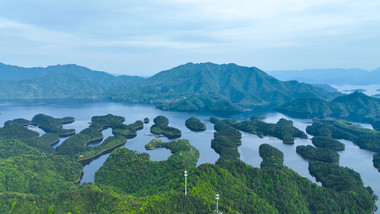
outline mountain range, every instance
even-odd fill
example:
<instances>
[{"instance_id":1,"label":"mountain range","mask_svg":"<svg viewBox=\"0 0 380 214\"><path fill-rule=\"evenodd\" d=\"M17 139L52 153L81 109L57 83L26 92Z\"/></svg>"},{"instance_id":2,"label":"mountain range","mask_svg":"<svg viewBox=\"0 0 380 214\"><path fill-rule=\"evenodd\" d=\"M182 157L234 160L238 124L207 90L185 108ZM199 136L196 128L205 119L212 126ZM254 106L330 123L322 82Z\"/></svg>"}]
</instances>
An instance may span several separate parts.
<instances>
[{"instance_id":1,"label":"mountain range","mask_svg":"<svg viewBox=\"0 0 380 214\"><path fill-rule=\"evenodd\" d=\"M338 85L342 84L361 85L376 84L380 84L380 68L376 69L372 71L366 71L368 70L354 68L350 69L334 68L328 69L316 69L294 70L287 70L267 71L267 73L283 81L292 80L296 80L302 82L313 84L329 84Z\"/></svg>"},{"instance_id":2,"label":"mountain range","mask_svg":"<svg viewBox=\"0 0 380 214\"><path fill-rule=\"evenodd\" d=\"M28 68L0 64L0 99L25 99L48 98L76 98L107 99L130 102L151 103L162 109L170 109L184 111L194 111L203 109L215 111L241 111L246 108L272 107L297 98L311 97L330 100L336 97L340 93L329 92L319 87L294 81L280 81L255 67L245 67L234 64L223 64L203 63L197 64L189 63L158 73L151 77L145 78L133 76L115 76L104 72L96 71L77 65L59 65L46 67Z\"/></svg>"}]
</instances>

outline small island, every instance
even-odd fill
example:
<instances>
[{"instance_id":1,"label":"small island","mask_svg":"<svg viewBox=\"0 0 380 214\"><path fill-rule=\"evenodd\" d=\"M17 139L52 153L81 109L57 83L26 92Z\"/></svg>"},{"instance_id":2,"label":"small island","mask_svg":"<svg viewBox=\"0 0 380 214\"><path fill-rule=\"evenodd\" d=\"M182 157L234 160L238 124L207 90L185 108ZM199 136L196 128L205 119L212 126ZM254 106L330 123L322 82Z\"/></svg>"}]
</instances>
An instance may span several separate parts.
<instances>
[{"instance_id":1,"label":"small island","mask_svg":"<svg viewBox=\"0 0 380 214\"><path fill-rule=\"evenodd\" d=\"M192 131L196 132L201 131L207 130L206 129L206 125L199 120L200 119L193 117L191 117L185 121L185 123L186 127Z\"/></svg>"},{"instance_id":2,"label":"small island","mask_svg":"<svg viewBox=\"0 0 380 214\"><path fill-rule=\"evenodd\" d=\"M317 119L317 118L313 120L312 125L306 128L306 132L314 136L320 136L331 137L335 139L343 139L351 141L355 144L359 146L360 148L376 152L380 151L380 132L370 129L362 128L356 125L354 125L346 121L342 120L328 119L329 118L323 119Z\"/></svg>"},{"instance_id":3,"label":"small island","mask_svg":"<svg viewBox=\"0 0 380 214\"><path fill-rule=\"evenodd\" d=\"M173 127L169 127L168 124L169 124L169 120L165 117L161 115L159 116L158 116L153 120L155 124L150 128L151 133L155 134L156 135L161 135L165 136L170 139L178 138L181 137L181 131L178 129Z\"/></svg>"},{"instance_id":4,"label":"small island","mask_svg":"<svg viewBox=\"0 0 380 214\"><path fill-rule=\"evenodd\" d=\"M75 134L75 130L73 129L64 129L62 128L64 124L68 124L74 122L74 118L72 117L56 118L43 114L36 114L32 119L33 125L37 126L43 130L48 133L51 133L59 135L61 137L71 136L71 135Z\"/></svg>"},{"instance_id":5,"label":"small island","mask_svg":"<svg viewBox=\"0 0 380 214\"><path fill-rule=\"evenodd\" d=\"M150 122L149 118L145 117L147 118L144 118L143 122L146 124Z\"/></svg>"},{"instance_id":6,"label":"small island","mask_svg":"<svg viewBox=\"0 0 380 214\"><path fill-rule=\"evenodd\" d=\"M339 155L334 151L329 149L323 148L316 148L312 146L308 145L306 146L297 146L296 151L299 154L303 157L308 159L320 161L329 163L338 164L339 162Z\"/></svg>"},{"instance_id":7,"label":"small island","mask_svg":"<svg viewBox=\"0 0 380 214\"><path fill-rule=\"evenodd\" d=\"M233 123L232 126L242 131L258 135L260 138L267 135L275 137L280 139L286 144L294 144L294 138L296 137L304 139L307 139L307 135L304 132L293 126L293 122L289 120L282 118L275 124L267 123L261 120L263 118L254 116L248 121L245 121Z\"/></svg>"},{"instance_id":8,"label":"small island","mask_svg":"<svg viewBox=\"0 0 380 214\"><path fill-rule=\"evenodd\" d=\"M319 148L323 148L335 150L343 150L345 149L345 145L339 141L332 138L333 137L327 136L316 136L312 138L312 142L315 147Z\"/></svg>"}]
</instances>

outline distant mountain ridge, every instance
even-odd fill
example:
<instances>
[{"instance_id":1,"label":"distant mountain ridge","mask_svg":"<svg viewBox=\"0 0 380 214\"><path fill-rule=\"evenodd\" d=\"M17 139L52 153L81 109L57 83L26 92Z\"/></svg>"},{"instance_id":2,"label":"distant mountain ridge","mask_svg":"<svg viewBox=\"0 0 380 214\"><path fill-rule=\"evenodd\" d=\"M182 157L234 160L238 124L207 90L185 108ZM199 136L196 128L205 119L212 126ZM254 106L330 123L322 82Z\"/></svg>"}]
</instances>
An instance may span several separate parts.
<instances>
[{"instance_id":1,"label":"distant mountain ridge","mask_svg":"<svg viewBox=\"0 0 380 214\"><path fill-rule=\"evenodd\" d=\"M0 99L19 99L42 98L102 98L107 91L116 86L127 83L131 81L137 82L144 78L133 76L114 76L105 72L91 70L85 67L72 64L49 66L45 68L42 67L26 68L15 66L7 65L0 63Z\"/></svg>"},{"instance_id":2,"label":"distant mountain ridge","mask_svg":"<svg viewBox=\"0 0 380 214\"><path fill-rule=\"evenodd\" d=\"M151 103L162 109L170 109L182 111L194 111L203 109L215 111L241 111L245 108L272 107L296 98L311 97L329 100L339 95L339 93L327 92L321 88L295 81L280 81L255 67L245 67L234 64L225 64L221 65L210 63L203 63L197 64L189 63L159 73L149 78L130 76L116 76L98 71L94 71L84 67L75 65L63 65L49 66L45 68L24 68L0 64L0 99L24 99L47 98L74 98L109 99L120 101L147 103Z\"/></svg>"},{"instance_id":3,"label":"distant mountain ridge","mask_svg":"<svg viewBox=\"0 0 380 214\"><path fill-rule=\"evenodd\" d=\"M302 82L313 84L342 84L361 85L376 84L380 84L380 68L376 69L372 71L368 71L363 69L354 68L350 69L334 68L328 69L316 69L294 70L287 70L267 71L267 73L283 81L290 80L296 80Z\"/></svg>"}]
</instances>

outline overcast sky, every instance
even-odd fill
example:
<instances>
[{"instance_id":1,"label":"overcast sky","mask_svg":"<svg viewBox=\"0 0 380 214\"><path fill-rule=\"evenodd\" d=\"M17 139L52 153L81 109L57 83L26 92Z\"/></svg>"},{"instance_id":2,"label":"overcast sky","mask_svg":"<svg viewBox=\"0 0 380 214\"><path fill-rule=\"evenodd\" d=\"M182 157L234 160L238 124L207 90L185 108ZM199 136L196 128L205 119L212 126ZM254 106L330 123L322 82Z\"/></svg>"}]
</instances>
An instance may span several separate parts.
<instances>
[{"instance_id":1,"label":"overcast sky","mask_svg":"<svg viewBox=\"0 0 380 214\"><path fill-rule=\"evenodd\" d=\"M27 67L60 64L79 64L95 70L100 70L116 74L142 75L147 76L189 62L235 63L246 66L254 66L266 70L342 67L343 68L362 68L370 70L380 67L380 0L227 0L110 0L104 1L94 0L0 0L0 62Z\"/></svg>"}]
</instances>

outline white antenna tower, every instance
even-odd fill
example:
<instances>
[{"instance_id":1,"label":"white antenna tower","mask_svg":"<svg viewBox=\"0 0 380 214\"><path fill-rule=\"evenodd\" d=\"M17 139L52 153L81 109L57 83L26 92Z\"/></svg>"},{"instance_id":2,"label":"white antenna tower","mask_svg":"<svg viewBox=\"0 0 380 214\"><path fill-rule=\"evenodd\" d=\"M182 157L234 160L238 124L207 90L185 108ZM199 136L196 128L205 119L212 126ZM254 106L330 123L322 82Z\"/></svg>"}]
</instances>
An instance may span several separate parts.
<instances>
[{"instance_id":1,"label":"white antenna tower","mask_svg":"<svg viewBox=\"0 0 380 214\"><path fill-rule=\"evenodd\" d=\"M188 173L187 175L188 171L185 170L184 172L185 180L185 195L187 195L187 179Z\"/></svg>"},{"instance_id":2,"label":"white antenna tower","mask_svg":"<svg viewBox=\"0 0 380 214\"><path fill-rule=\"evenodd\" d=\"M219 197L220 199L218 192L216 195L216 213L218 214L218 203Z\"/></svg>"}]
</instances>

